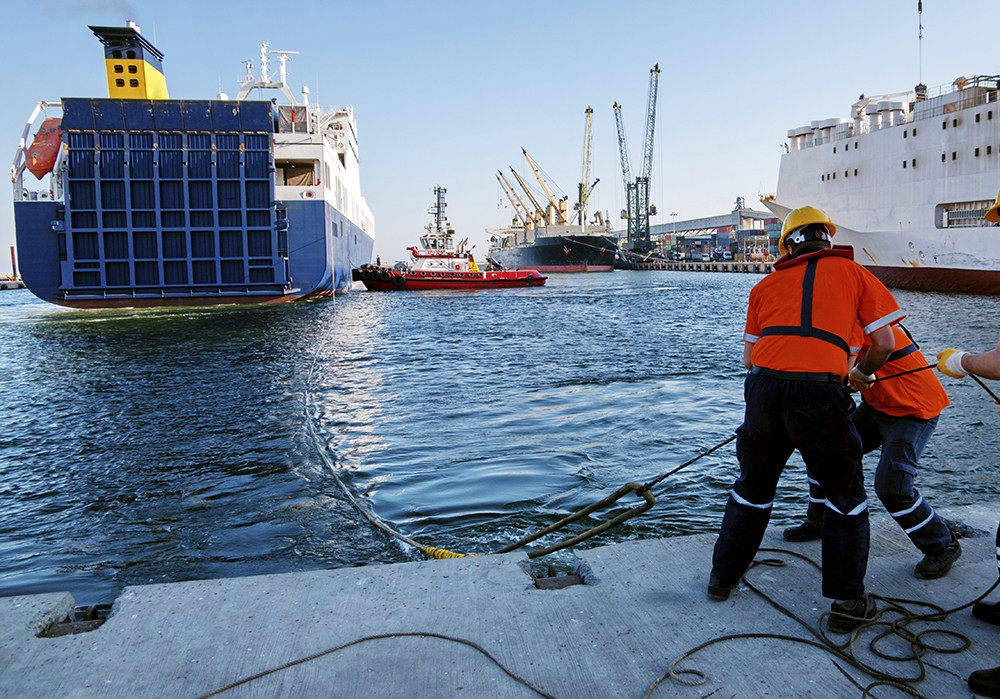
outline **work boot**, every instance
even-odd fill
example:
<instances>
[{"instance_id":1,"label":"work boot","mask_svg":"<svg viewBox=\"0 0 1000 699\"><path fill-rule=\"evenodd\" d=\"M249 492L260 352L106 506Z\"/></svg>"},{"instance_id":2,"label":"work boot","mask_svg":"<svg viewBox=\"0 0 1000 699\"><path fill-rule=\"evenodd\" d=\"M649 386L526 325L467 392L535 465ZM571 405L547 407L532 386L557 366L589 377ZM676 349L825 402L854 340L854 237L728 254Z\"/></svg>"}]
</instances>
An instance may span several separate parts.
<instances>
[{"instance_id":1,"label":"work boot","mask_svg":"<svg viewBox=\"0 0 1000 699\"><path fill-rule=\"evenodd\" d=\"M787 528L783 531L783 537L785 541L792 542L806 542L822 539L822 528L807 521L798 525Z\"/></svg>"},{"instance_id":2,"label":"work boot","mask_svg":"<svg viewBox=\"0 0 1000 699\"><path fill-rule=\"evenodd\" d=\"M710 599L717 601L726 601L730 596L731 591L736 587L738 583L726 584L722 583L717 577L711 575L707 589L707 593Z\"/></svg>"},{"instance_id":3,"label":"work boot","mask_svg":"<svg viewBox=\"0 0 1000 699\"><path fill-rule=\"evenodd\" d=\"M970 689L977 694L988 697L1000 697L1000 667L990 669L978 670L971 673L968 679L968 685Z\"/></svg>"},{"instance_id":4,"label":"work boot","mask_svg":"<svg viewBox=\"0 0 1000 699\"><path fill-rule=\"evenodd\" d=\"M961 548L957 538L953 538L953 542L941 552L934 554L926 554L922 560L915 566L914 574L917 578L926 579L935 579L946 575L950 570L953 564L961 556Z\"/></svg>"},{"instance_id":5,"label":"work boot","mask_svg":"<svg viewBox=\"0 0 1000 699\"><path fill-rule=\"evenodd\" d=\"M973 605L972 614L976 618L989 623L1000 625L1000 602L996 603L978 602Z\"/></svg>"},{"instance_id":6,"label":"work boot","mask_svg":"<svg viewBox=\"0 0 1000 699\"><path fill-rule=\"evenodd\" d=\"M866 594L859 598L847 603L836 601L831 604L831 612L826 622L828 630L835 633L848 633L865 623L876 618L878 611L875 601Z\"/></svg>"}]
</instances>

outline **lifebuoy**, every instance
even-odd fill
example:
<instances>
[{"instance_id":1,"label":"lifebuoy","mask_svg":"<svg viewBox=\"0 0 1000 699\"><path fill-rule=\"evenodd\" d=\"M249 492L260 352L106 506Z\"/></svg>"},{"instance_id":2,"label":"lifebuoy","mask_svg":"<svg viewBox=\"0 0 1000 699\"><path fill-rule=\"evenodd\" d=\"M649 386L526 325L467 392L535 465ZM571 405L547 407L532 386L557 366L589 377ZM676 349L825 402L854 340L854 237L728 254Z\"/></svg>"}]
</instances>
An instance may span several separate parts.
<instances>
[{"instance_id":1,"label":"lifebuoy","mask_svg":"<svg viewBox=\"0 0 1000 699\"><path fill-rule=\"evenodd\" d=\"M393 277L393 283L396 288L402 288L405 283L404 277L397 275Z\"/></svg>"}]
</instances>

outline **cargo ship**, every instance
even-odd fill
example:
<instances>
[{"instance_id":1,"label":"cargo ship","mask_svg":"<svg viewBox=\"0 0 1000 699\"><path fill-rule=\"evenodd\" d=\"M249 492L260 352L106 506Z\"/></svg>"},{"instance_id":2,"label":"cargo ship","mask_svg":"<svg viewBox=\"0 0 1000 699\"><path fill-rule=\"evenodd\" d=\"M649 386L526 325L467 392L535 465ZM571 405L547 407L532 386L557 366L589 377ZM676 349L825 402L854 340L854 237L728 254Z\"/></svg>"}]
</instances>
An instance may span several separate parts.
<instances>
[{"instance_id":1,"label":"cargo ship","mask_svg":"<svg viewBox=\"0 0 1000 699\"><path fill-rule=\"evenodd\" d=\"M488 229L491 244L487 259L503 269L561 273L580 272L605 272L614 270L618 248L617 239L608 232L587 232L582 227L573 225L551 225L529 231L514 226L504 229Z\"/></svg>"},{"instance_id":2,"label":"cargo ship","mask_svg":"<svg viewBox=\"0 0 1000 699\"><path fill-rule=\"evenodd\" d=\"M579 196L575 206L576 223L571 223L567 197L556 199L531 156L522 147L522 153L535 175L548 202L544 207L515 169L511 168L511 172L525 198L530 202L530 207L502 172L498 172L497 179L516 214L509 227L498 229L486 229L491 238L488 259L493 265L512 270L535 270L539 272L605 272L613 270L618 252L618 240L613 234L606 216L597 211L592 220L587 221L587 200L594 183L585 187L589 180L589 159L590 115L592 111L588 106L585 142L584 175L578 188Z\"/></svg>"},{"instance_id":3,"label":"cargo ship","mask_svg":"<svg viewBox=\"0 0 1000 699\"><path fill-rule=\"evenodd\" d=\"M322 109L309 103L307 87L297 101L287 86L286 59L293 52L272 50L261 44L259 80L252 74L252 61L246 61L246 76L234 100L223 94L212 100L170 100L162 68L163 55L131 21L124 27L89 27L104 46L109 98L71 98L39 103L29 117L12 166L15 230L24 284L41 299L63 306L85 308L277 303L327 296L350 289L352 269L370 261L374 244L375 221L361 191L357 128L352 108ZM254 90L276 90L282 98L249 99ZM35 121L44 113L45 117L31 144L27 143ZM276 80L269 69L275 56L279 65Z\"/></svg>"},{"instance_id":4,"label":"cargo ship","mask_svg":"<svg viewBox=\"0 0 1000 699\"><path fill-rule=\"evenodd\" d=\"M855 258L889 286L921 290L1000 295L1000 227L985 220L984 215L993 204L1000 188L1000 75L979 75L930 90L922 84L907 92L859 98L851 107L850 118L831 118L790 130L781 159L776 191L760 200L781 219L791 210L808 204L825 210L839 227L835 242L855 247Z\"/></svg>"}]
</instances>

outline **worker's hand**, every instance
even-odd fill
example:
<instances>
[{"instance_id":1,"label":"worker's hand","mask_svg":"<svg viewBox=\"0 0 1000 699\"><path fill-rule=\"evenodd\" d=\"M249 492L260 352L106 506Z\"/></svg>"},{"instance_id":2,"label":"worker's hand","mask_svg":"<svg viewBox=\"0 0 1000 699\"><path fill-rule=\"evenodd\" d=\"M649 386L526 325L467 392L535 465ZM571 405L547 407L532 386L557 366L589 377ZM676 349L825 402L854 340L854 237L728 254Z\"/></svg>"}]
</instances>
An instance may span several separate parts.
<instances>
[{"instance_id":1,"label":"worker's hand","mask_svg":"<svg viewBox=\"0 0 1000 699\"><path fill-rule=\"evenodd\" d=\"M865 374L860 371L857 366L853 366L849 372L847 379L849 387L853 390L860 391L867 390L874 384L876 379L874 375Z\"/></svg>"},{"instance_id":2,"label":"worker's hand","mask_svg":"<svg viewBox=\"0 0 1000 699\"><path fill-rule=\"evenodd\" d=\"M970 374L962 365L962 359L968 352L950 348L937 354L938 363L937 366L938 371L954 378L964 378Z\"/></svg>"}]
</instances>

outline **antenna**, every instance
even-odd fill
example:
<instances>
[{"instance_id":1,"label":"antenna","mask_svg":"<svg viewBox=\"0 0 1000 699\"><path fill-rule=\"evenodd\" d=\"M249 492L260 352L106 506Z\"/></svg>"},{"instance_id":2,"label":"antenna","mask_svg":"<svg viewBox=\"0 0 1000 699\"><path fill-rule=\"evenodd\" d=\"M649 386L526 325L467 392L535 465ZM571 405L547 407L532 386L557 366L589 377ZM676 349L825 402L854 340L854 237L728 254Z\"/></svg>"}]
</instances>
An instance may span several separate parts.
<instances>
[{"instance_id":1,"label":"antenna","mask_svg":"<svg viewBox=\"0 0 1000 699\"><path fill-rule=\"evenodd\" d=\"M917 6L918 12L918 73L919 83L923 85L922 74L922 32L923 28L922 23L922 0L918 0Z\"/></svg>"}]
</instances>

